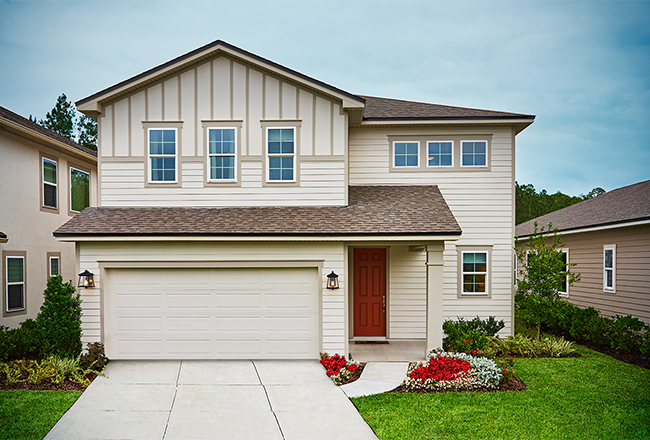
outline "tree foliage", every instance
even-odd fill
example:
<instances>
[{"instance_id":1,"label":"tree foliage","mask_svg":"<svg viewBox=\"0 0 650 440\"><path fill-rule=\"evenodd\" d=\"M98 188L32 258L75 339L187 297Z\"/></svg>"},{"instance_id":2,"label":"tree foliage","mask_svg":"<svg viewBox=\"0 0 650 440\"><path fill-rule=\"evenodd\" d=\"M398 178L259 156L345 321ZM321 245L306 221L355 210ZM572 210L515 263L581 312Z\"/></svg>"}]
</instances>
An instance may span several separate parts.
<instances>
[{"instance_id":1,"label":"tree foliage","mask_svg":"<svg viewBox=\"0 0 650 440\"><path fill-rule=\"evenodd\" d=\"M568 287L580 280L580 274L570 271L577 264L573 263L566 264L561 249L565 244L557 232L557 228L553 229L550 222L547 228L543 226L539 229L536 221L534 227L534 233L519 248L519 240L516 241L517 257L522 268L519 272L518 291L516 299L519 310L519 316L537 326L537 340L540 338L541 323L552 320L560 299L559 289L565 282Z\"/></svg>"},{"instance_id":2,"label":"tree foliage","mask_svg":"<svg viewBox=\"0 0 650 440\"><path fill-rule=\"evenodd\" d=\"M78 112L72 102L68 100L67 96L64 93L59 96L53 109L47 113L45 118L38 121L31 114L29 120L36 123L88 148L95 150L97 149L97 122L94 120Z\"/></svg>"},{"instance_id":3,"label":"tree foliage","mask_svg":"<svg viewBox=\"0 0 650 440\"><path fill-rule=\"evenodd\" d=\"M81 145L91 149L96 150L97 148L97 135L98 133L97 122L88 116L81 114L77 120L77 124L78 136L77 142Z\"/></svg>"},{"instance_id":4,"label":"tree foliage","mask_svg":"<svg viewBox=\"0 0 650 440\"><path fill-rule=\"evenodd\" d=\"M538 192L532 184L524 184L520 185L515 181L516 220L516 225L532 219L597 196L606 192L603 188L597 187L593 189L588 193L577 196L570 196L559 191L551 195L544 189Z\"/></svg>"}]
</instances>

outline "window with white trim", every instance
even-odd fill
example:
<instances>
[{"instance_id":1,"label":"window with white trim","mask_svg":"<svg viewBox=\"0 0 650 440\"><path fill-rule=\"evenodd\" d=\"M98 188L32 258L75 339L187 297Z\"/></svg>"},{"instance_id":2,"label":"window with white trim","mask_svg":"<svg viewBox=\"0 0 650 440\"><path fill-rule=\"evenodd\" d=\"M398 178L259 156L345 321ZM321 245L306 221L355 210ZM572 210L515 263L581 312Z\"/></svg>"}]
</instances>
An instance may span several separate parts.
<instances>
[{"instance_id":1,"label":"window with white trim","mask_svg":"<svg viewBox=\"0 0 650 440\"><path fill-rule=\"evenodd\" d=\"M43 207L57 209L58 205L57 198L57 185L58 187L57 178L57 162L51 159L43 158L42 166L43 190Z\"/></svg>"},{"instance_id":2,"label":"window with white trim","mask_svg":"<svg viewBox=\"0 0 650 440\"><path fill-rule=\"evenodd\" d=\"M236 128L208 128L208 181L225 182L233 182L237 180L236 171L237 152L236 145Z\"/></svg>"},{"instance_id":3,"label":"window with white trim","mask_svg":"<svg viewBox=\"0 0 650 440\"><path fill-rule=\"evenodd\" d=\"M59 275L60 273L60 258L57 256L50 256L49 259L49 275L50 277Z\"/></svg>"},{"instance_id":4,"label":"window with white trim","mask_svg":"<svg viewBox=\"0 0 650 440\"><path fill-rule=\"evenodd\" d=\"M296 131L295 127L267 127L267 166L268 172L267 177L267 181L272 182L296 182L296 144L295 139L296 135Z\"/></svg>"},{"instance_id":5,"label":"window with white trim","mask_svg":"<svg viewBox=\"0 0 650 440\"><path fill-rule=\"evenodd\" d=\"M567 273L566 278L562 281L558 287L558 291L559 295L564 297L568 297L569 293L568 279L569 277ZM558 249L561 253L561 258L564 264L564 270L569 270L569 252L568 248Z\"/></svg>"},{"instance_id":6,"label":"window with white trim","mask_svg":"<svg viewBox=\"0 0 650 440\"><path fill-rule=\"evenodd\" d=\"M405 167L419 167L419 141L413 142L396 142L393 143L394 155L394 167L398 168Z\"/></svg>"},{"instance_id":7,"label":"window with white trim","mask_svg":"<svg viewBox=\"0 0 650 440\"><path fill-rule=\"evenodd\" d=\"M73 212L80 212L89 206L90 188L89 181L90 183L90 174L84 171L71 167L70 168L70 210Z\"/></svg>"},{"instance_id":8,"label":"window with white trim","mask_svg":"<svg viewBox=\"0 0 650 440\"><path fill-rule=\"evenodd\" d=\"M603 260L603 290L606 292L615 293L616 287L616 245L615 244L611 245L604 245Z\"/></svg>"},{"instance_id":9,"label":"window with white trim","mask_svg":"<svg viewBox=\"0 0 650 440\"><path fill-rule=\"evenodd\" d=\"M453 167L453 141L429 141L427 144L427 167Z\"/></svg>"},{"instance_id":10,"label":"window with white trim","mask_svg":"<svg viewBox=\"0 0 650 440\"><path fill-rule=\"evenodd\" d=\"M6 312L12 312L26 309L25 308L25 272L24 264L25 258L21 256L6 256L6 266L5 287L6 296L5 300L6 308Z\"/></svg>"},{"instance_id":11,"label":"window with white trim","mask_svg":"<svg viewBox=\"0 0 650 440\"><path fill-rule=\"evenodd\" d=\"M177 183L177 132L176 128L148 128L149 140L149 146L148 150L149 162L149 183Z\"/></svg>"},{"instance_id":12,"label":"window with white trim","mask_svg":"<svg viewBox=\"0 0 650 440\"><path fill-rule=\"evenodd\" d=\"M479 252L462 252L462 294L487 294L487 287L488 265L487 263L488 253L484 251Z\"/></svg>"},{"instance_id":13,"label":"window with white trim","mask_svg":"<svg viewBox=\"0 0 650 440\"><path fill-rule=\"evenodd\" d=\"M487 166L487 141L461 141L461 166Z\"/></svg>"}]
</instances>

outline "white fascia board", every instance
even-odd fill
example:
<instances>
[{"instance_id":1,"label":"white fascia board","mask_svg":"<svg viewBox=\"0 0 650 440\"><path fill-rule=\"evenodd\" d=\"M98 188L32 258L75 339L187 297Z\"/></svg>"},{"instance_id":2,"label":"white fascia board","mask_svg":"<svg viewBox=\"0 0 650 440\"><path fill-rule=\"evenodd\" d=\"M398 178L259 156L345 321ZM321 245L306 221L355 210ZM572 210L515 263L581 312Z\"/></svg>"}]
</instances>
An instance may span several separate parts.
<instances>
[{"instance_id":1,"label":"white fascia board","mask_svg":"<svg viewBox=\"0 0 650 440\"><path fill-rule=\"evenodd\" d=\"M63 242L122 242L165 241L234 242L311 242L375 242L379 241L388 242L438 241L455 241L460 239L460 235L439 235L387 236L297 236L293 237L263 236L155 236L73 236L55 237L56 241Z\"/></svg>"},{"instance_id":2,"label":"white fascia board","mask_svg":"<svg viewBox=\"0 0 650 440\"><path fill-rule=\"evenodd\" d=\"M402 125L406 126L421 125L497 125L508 125L525 124L529 125L533 123L534 119L487 119L421 119L399 120L366 120L361 122L360 126L391 126Z\"/></svg>"},{"instance_id":3,"label":"white fascia board","mask_svg":"<svg viewBox=\"0 0 650 440\"><path fill-rule=\"evenodd\" d=\"M557 234L562 236L580 233L592 232L599 231L608 230L626 227L645 225L650 224L650 218L649 220L645 220L629 222L625 223L615 223L615 224L584 228L572 230L564 231L559 230ZM528 241L531 236L529 235L524 237L520 237L518 241ZM547 236L553 236L552 232L541 234Z\"/></svg>"}]
</instances>

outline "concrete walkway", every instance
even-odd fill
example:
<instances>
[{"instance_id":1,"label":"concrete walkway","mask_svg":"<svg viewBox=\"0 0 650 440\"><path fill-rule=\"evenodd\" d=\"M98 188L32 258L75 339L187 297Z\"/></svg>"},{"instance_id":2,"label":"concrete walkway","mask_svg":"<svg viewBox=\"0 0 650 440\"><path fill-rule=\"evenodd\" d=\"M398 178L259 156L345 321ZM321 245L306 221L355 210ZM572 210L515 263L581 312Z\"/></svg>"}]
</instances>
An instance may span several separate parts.
<instances>
[{"instance_id":1,"label":"concrete walkway","mask_svg":"<svg viewBox=\"0 0 650 440\"><path fill-rule=\"evenodd\" d=\"M409 362L367 362L361 375L357 381L344 385L340 387L348 397L356 397L383 393L394 389L400 385L406 376L408 370Z\"/></svg>"},{"instance_id":2,"label":"concrete walkway","mask_svg":"<svg viewBox=\"0 0 650 440\"><path fill-rule=\"evenodd\" d=\"M46 436L46 440L65 439L154 439L305 440L350 438L361 440L378 439L340 388L333 384L318 361L112 361L105 372L106 377L98 377Z\"/></svg>"}]
</instances>

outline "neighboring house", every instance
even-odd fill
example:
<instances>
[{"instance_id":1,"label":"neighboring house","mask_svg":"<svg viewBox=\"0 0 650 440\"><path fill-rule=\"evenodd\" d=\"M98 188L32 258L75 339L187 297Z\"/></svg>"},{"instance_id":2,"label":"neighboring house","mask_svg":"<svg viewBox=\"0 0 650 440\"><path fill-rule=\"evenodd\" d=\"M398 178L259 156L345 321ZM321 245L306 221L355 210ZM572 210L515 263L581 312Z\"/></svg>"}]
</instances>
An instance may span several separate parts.
<instances>
[{"instance_id":1,"label":"neighboring house","mask_svg":"<svg viewBox=\"0 0 650 440\"><path fill-rule=\"evenodd\" d=\"M0 267L0 278L2 282L2 311L0 325L15 327L27 318L35 318L40 309L48 275L61 274L64 280L77 280L75 244L55 241L52 232L87 206L96 206L97 161L95 152L20 116L0 106L0 231L0 249L2 256Z\"/></svg>"},{"instance_id":2,"label":"neighboring house","mask_svg":"<svg viewBox=\"0 0 650 440\"><path fill-rule=\"evenodd\" d=\"M77 242L80 269L95 273L95 287L83 291L84 342L104 341L108 356L114 359L225 358L317 358L320 351L345 354L352 339L423 340L429 348L441 347L443 319L493 315L506 321L505 333L512 333L515 135L533 122L534 116L354 95L218 40L77 102L77 109L99 121L99 208L88 209L54 232L58 240Z\"/></svg>"},{"instance_id":3,"label":"neighboring house","mask_svg":"<svg viewBox=\"0 0 650 440\"><path fill-rule=\"evenodd\" d=\"M534 222L547 229L549 222L559 231L565 244L562 249L569 263L577 263L571 270L581 274L581 280L572 286L561 288L560 294L576 305L582 307L593 306L606 315L632 315L650 324L650 180L617 189L526 222L516 226L516 235L523 241L527 240L534 231Z\"/></svg>"}]
</instances>

